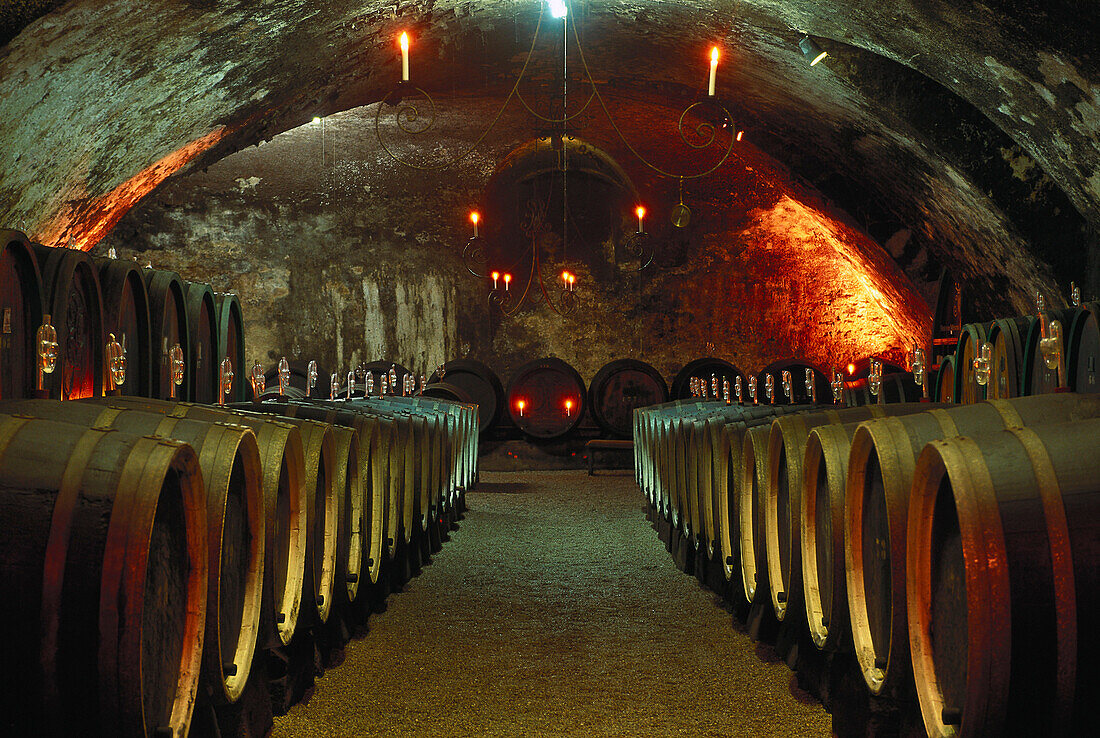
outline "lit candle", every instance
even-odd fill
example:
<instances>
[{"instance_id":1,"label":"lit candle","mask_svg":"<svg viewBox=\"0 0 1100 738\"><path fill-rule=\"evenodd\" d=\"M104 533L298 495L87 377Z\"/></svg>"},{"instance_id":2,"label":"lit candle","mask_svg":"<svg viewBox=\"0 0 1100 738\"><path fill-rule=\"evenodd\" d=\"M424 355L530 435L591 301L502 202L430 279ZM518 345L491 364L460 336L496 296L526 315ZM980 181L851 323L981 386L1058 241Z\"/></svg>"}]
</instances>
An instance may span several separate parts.
<instances>
[{"instance_id":1,"label":"lit candle","mask_svg":"<svg viewBox=\"0 0 1100 738\"><path fill-rule=\"evenodd\" d=\"M736 139L737 141L741 141L743 136L743 131L739 131L736 135Z\"/></svg>"},{"instance_id":2,"label":"lit candle","mask_svg":"<svg viewBox=\"0 0 1100 738\"><path fill-rule=\"evenodd\" d=\"M498 286L498 280L500 276L500 273L496 271L491 272L491 277L494 283L494 291Z\"/></svg>"},{"instance_id":3,"label":"lit candle","mask_svg":"<svg viewBox=\"0 0 1100 738\"><path fill-rule=\"evenodd\" d=\"M643 205L638 205L635 210L638 220L638 233L644 233L644 217L646 213L646 209Z\"/></svg>"},{"instance_id":4,"label":"lit candle","mask_svg":"<svg viewBox=\"0 0 1100 738\"><path fill-rule=\"evenodd\" d=\"M524 410L526 403L523 399L517 401L517 408L519 412L520 417L524 417Z\"/></svg>"},{"instance_id":5,"label":"lit candle","mask_svg":"<svg viewBox=\"0 0 1100 738\"><path fill-rule=\"evenodd\" d=\"M505 285L505 290L508 291L510 283L512 279L512 275L508 273L503 274L503 278Z\"/></svg>"},{"instance_id":6,"label":"lit candle","mask_svg":"<svg viewBox=\"0 0 1100 738\"><path fill-rule=\"evenodd\" d=\"M853 375L855 373L856 367L854 363L849 363L848 367L847 367L849 375Z\"/></svg>"},{"instance_id":7,"label":"lit candle","mask_svg":"<svg viewBox=\"0 0 1100 738\"><path fill-rule=\"evenodd\" d=\"M567 417L571 417L571 410L573 406L573 402L570 398L565 401L565 408Z\"/></svg>"},{"instance_id":8,"label":"lit candle","mask_svg":"<svg viewBox=\"0 0 1100 738\"><path fill-rule=\"evenodd\" d=\"M402 55L402 80L407 82L409 79L409 41L407 33L403 32L400 37L400 44ZM712 79L713 77L713 70L712 72ZM713 88L713 81L712 83L712 90Z\"/></svg>"},{"instance_id":9,"label":"lit candle","mask_svg":"<svg viewBox=\"0 0 1100 738\"><path fill-rule=\"evenodd\" d=\"M474 238L478 238L478 227L480 216L477 211L473 211L470 215L470 220L473 225L473 234Z\"/></svg>"},{"instance_id":10,"label":"lit candle","mask_svg":"<svg viewBox=\"0 0 1100 738\"><path fill-rule=\"evenodd\" d=\"M576 275L570 274L568 280L569 284L569 288L571 292L574 290L575 276Z\"/></svg>"},{"instance_id":11,"label":"lit candle","mask_svg":"<svg viewBox=\"0 0 1100 738\"><path fill-rule=\"evenodd\" d=\"M710 70L708 90L708 95L713 97L715 94L716 71L719 55L719 51L717 47L712 47L710 58Z\"/></svg>"}]
</instances>

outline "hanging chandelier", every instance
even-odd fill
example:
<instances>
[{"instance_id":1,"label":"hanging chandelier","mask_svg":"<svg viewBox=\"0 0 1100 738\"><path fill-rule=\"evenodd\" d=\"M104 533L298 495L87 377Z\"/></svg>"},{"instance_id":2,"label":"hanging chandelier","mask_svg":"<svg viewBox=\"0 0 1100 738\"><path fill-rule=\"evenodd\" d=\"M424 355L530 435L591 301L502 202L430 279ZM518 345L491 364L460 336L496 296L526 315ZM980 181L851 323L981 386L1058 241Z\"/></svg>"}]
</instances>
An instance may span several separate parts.
<instances>
[{"instance_id":1,"label":"hanging chandelier","mask_svg":"<svg viewBox=\"0 0 1100 738\"><path fill-rule=\"evenodd\" d=\"M534 141L556 155L547 193L535 193L523 206L518 231L508 245L514 249L520 238L526 244L508 259L497 253L481 231L485 224L480 210L469 213L473 232L462 251L462 261L469 273L487 285L488 304L505 316L515 316L526 304L543 302L556 314L565 316L576 310L579 263L569 257L570 230L577 234L569 199L569 177L577 171L570 166L577 152L596 148L578 139L576 125L594 101L630 155L657 176L678 181L679 200L669 211L673 227L686 228L692 215L683 198L684 182L709 177L727 161L744 132L736 130L731 113L716 95L716 77L720 53L717 45L710 49L707 93L689 104L681 113L675 127L681 142L691 150L698 151L725 144L717 161L690 171L678 171L653 163L632 144L616 122L590 70L574 17L565 0L552 0L542 5L528 52L509 93L486 128L469 145L445 161L433 164L413 161L394 150L382 135L383 113L391 114L397 131L408 136L422 136L433 129L437 120L436 103L427 92L410 81L410 39L407 31L400 34L402 80L380 101L375 116L375 133L380 146L392 160L403 167L424 172L452 168L467 158L487 139L514 99L534 118L541 134ZM555 95L560 102L560 114L538 112L524 97L520 89L536 52L547 8L554 20L561 20L560 88ZM638 228L621 239L618 245L640 272L652 263L655 245L645 227L646 206L637 201L633 206ZM589 90L579 109L569 110L569 66L570 37L581 67L581 86ZM560 191L561 206L560 236L553 232L551 198Z\"/></svg>"}]
</instances>

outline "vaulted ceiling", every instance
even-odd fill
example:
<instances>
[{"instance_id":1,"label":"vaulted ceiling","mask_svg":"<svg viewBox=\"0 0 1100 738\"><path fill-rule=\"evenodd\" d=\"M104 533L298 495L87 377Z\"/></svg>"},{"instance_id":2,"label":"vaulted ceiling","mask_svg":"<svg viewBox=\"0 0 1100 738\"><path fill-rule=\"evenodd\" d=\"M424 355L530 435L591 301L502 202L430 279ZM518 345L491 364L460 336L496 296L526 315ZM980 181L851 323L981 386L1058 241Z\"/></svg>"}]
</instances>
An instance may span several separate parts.
<instances>
[{"instance_id":1,"label":"vaulted ceiling","mask_svg":"<svg viewBox=\"0 0 1100 738\"><path fill-rule=\"evenodd\" d=\"M750 140L843 208L915 277L931 280L941 264L953 270L978 294L1024 311L1035 288L1057 301L1072 279L1094 294L1100 291L1100 65L1094 35L1098 12L1091 1L962 0L778 0L683 2L593 0L570 4L592 76L605 89L687 103L704 91L710 45L723 48L717 88ZM437 96L505 97L525 57L544 4L533 0L409 2L150 0L139 7L120 0L7 3L0 38L10 39L0 50L0 225L23 227L42 243L93 245L140 199L171 175L199 168L321 115L377 101L391 90L401 70L396 36L405 29L414 37L413 75L417 84ZM796 44L807 33L830 55L811 69ZM640 124L627 133L658 149Z\"/></svg>"}]
</instances>

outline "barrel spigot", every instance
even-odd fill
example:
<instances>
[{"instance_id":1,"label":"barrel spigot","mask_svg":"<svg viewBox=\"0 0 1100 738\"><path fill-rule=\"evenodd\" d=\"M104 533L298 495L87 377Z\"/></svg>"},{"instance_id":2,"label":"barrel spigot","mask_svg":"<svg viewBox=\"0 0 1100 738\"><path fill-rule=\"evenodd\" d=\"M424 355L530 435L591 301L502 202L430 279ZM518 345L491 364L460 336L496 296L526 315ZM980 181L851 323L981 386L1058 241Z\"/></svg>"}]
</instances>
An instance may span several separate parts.
<instances>
[{"instance_id":1,"label":"barrel spigot","mask_svg":"<svg viewBox=\"0 0 1100 738\"><path fill-rule=\"evenodd\" d=\"M56 369L58 356L58 343L56 330L51 323L51 314L44 314L42 324L38 329L36 335L37 367L37 388L40 392L45 390L44 383L44 375L53 373Z\"/></svg>"},{"instance_id":2,"label":"barrel spigot","mask_svg":"<svg viewBox=\"0 0 1100 738\"><path fill-rule=\"evenodd\" d=\"M383 373L381 377L380 388L380 397L383 397L389 394L389 374Z\"/></svg>"},{"instance_id":3,"label":"barrel spigot","mask_svg":"<svg viewBox=\"0 0 1100 738\"><path fill-rule=\"evenodd\" d=\"M446 373L446 367L445 363L440 363L437 367L435 371L439 378L439 381L443 381Z\"/></svg>"},{"instance_id":4,"label":"barrel spigot","mask_svg":"<svg viewBox=\"0 0 1100 738\"><path fill-rule=\"evenodd\" d=\"M1075 283L1071 281L1070 286L1070 301L1072 306L1076 307L1080 307L1081 301L1081 295L1080 288Z\"/></svg>"},{"instance_id":5,"label":"barrel spigot","mask_svg":"<svg viewBox=\"0 0 1100 738\"><path fill-rule=\"evenodd\" d=\"M374 389L374 381L373 374L368 372L364 380L364 392L365 396L369 397L373 393Z\"/></svg>"},{"instance_id":6,"label":"barrel spigot","mask_svg":"<svg viewBox=\"0 0 1100 738\"><path fill-rule=\"evenodd\" d=\"M282 357L278 364L278 371L279 393L280 397L285 396L286 391L289 387L290 379L290 371L289 364L286 358Z\"/></svg>"},{"instance_id":7,"label":"barrel spigot","mask_svg":"<svg viewBox=\"0 0 1100 738\"><path fill-rule=\"evenodd\" d=\"M419 395L423 396L425 390L427 385L427 377L425 374L421 374L420 379L419 391Z\"/></svg>"},{"instance_id":8,"label":"barrel spigot","mask_svg":"<svg viewBox=\"0 0 1100 738\"><path fill-rule=\"evenodd\" d=\"M226 397L231 395L233 387L234 373L231 358L227 356L220 362L219 375L219 386L218 399L219 405L224 405Z\"/></svg>"},{"instance_id":9,"label":"barrel spigot","mask_svg":"<svg viewBox=\"0 0 1100 738\"><path fill-rule=\"evenodd\" d=\"M1044 322L1046 329L1044 337L1040 339L1039 346L1042 357L1047 368L1055 371L1056 386L1061 387L1065 374L1064 355L1061 323L1057 320L1050 320L1048 324Z\"/></svg>"},{"instance_id":10,"label":"barrel spigot","mask_svg":"<svg viewBox=\"0 0 1100 738\"><path fill-rule=\"evenodd\" d=\"M255 402L259 402L262 395L266 388L266 380L263 369L259 362L255 360L250 372L250 383L252 387Z\"/></svg>"},{"instance_id":11,"label":"barrel spigot","mask_svg":"<svg viewBox=\"0 0 1100 738\"><path fill-rule=\"evenodd\" d=\"M730 385L728 377L723 377L723 399L726 405L731 405L731 400Z\"/></svg>"},{"instance_id":12,"label":"barrel spigot","mask_svg":"<svg viewBox=\"0 0 1100 738\"><path fill-rule=\"evenodd\" d=\"M177 387L181 386L184 380L184 376L186 367L183 350L178 342L170 349L169 358L171 370L170 393L170 399L176 399Z\"/></svg>"},{"instance_id":13,"label":"barrel spigot","mask_svg":"<svg viewBox=\"0 0 1100 738\"><path fill-rule=\"evenodd\" d=\"M926 358L924 350L915 345L912 350L911 357L911 370L914 382L922 388L922 398L928 400L928 378L926 368Z\"/></svg>"},{"instance_id":14,"label":"barrel spigot","mask_svg":"<svg viewBox=\"0 0 1100 738\"><path fill-rule=\"evenodd\" d=\"M869 384L869 388L872 395L877 398L880 404L884 401L881 394L882 384L882 362L877 359L871 359L870 363Z\"/></svg>"},{"instance_id":15,"label":"barrel spigot","mask_svg":"<svg viewBox=\"0 0 1100 738\"><path fill-rule=\"evenodd\" d=\"M391 366L388 373L389 379L389 387L393 389L394 392L396 392L397 382L397 378L396 365L391 363Z\"/></svg>"},{"instance_id":16,"label":"barrel spigot","mask_svg":"<svg viewBox=\"0 0 1100 738\"><path fill-rule=\"evenodd\" d=\"M1043 296L1041 292L1037 291L1035 301L1037 314L1041 316L1045 309L1045 301Z\"/></svg>"},{"instance_id":17,"label":"barrel spigot","mask_svg":"<svg viewBox=\"0 0 1100 738\"><path fill-rule=\"evenodd\" d=\"M346 378L346 395L345 399L349 401L352 400L355 383L355 371L349 371Z\"/></svg>"},{"instance_id":18,"label":"barrel spigot","mask_svg":"<svg viewBox=\"0 0 1100 738\"><path fill-rule=\"evenodd\" d=\"M307 365L307 397L311 396L313 390L316 386L319 375L318 363L314 360L310 360Z\"/></svg>"},{"instance_id":19,"label":"barrel spigot","mask_svg":"<svg viewBox=\"0 0 1100 738\"><path fill-rule=\"evenodd\" d=\"M808 398L809 397L812 404L817 404L816 379L814 370L810 367L805 367L805 385Z\"/></svg>"},{"instance_id":20,"label":"barrel spigot","mask_svg":"<svg viewBox=\"0 0 1100 738\"><path fill-rule=\"evenodd\" d=\"M717 374L712 373L710 382L711 396L716 399L718 398L719 394L719 387Z\"/></svg>"},{"instance_id":21,"label":"barrel spigot","mask_svg":"<svg viewBox=\"0 0 1100 738\"><path fill-rule=\"evenodd\" d=\"M978 385L983 386L987 386L989 382L991 374L991 361L992 345L988 342L982 342L977 356L972 363L975 379Z\"/></svg>"},{"instance_id":22,"label":"barrel spigot","mask_svg":"<svg viewBox=\"0 0 1100 738\"><path fill-rule=\"evenodd\" d=\"M775 404L775 384L773 375L769 373L765 378L765 394L766 398L770 404Z\"/></svg>"},{"instance_id":23,"label":"barrel spigot","mask_svg":"<svg viewBox=\"0 0 1100 738\"><path fill-rule=\"evenodd\" d=\"M748 392L750 399L754 405L758 404L757 389L757 378L754 376L748 379Z\"/></svg>"},{"instance_id":24,"label":"barrel spigot","mask_svg":"<svg viewBox=\"0 0 1100 738\"><path fill-rule=\"evenodd\" d=\"M105 362L107 370L107 384L108 390L113 391L125 384L127 364L125 346L117 340L114 334L110 332L105 349ZM122 340L125 341L125 333Z\"/></svg>"},{"instance_id":25,"label":"barrel spigot","mask_svg":"<svg viewBox=\"0 0 1100 738\"><path fill-rule=\"evenodd\" d=\"M787 370L783 370L781 374L781 381L784 398L789 402L793 401L793 380L791 372Z\"/></svg>"},{"instance_id":26,"label":"barrel spigot","mask_svg":"<svg viewBox=\"0 0 1100 738\"><path fill-rule=\"evenodd\" d=\"M734 385L735 394L738 404L744 405L743 385L741 376L735 376Z\"/></svg>"},{"instance_id":27,"label":"barrel spigot","mask_svg":"<svg viewBox=\"0 0 1100 738\"><path fill-rule=\"evenodd\" d=\"M331 373L330 380L330 400L335 401L339 393L338 373Z\"/></svg>"},{"instance_id":28,"label":"barrel spigot","mask_svg":"<svg viewBox=\"0 0 1100 738\"><path fill-rule=\"evenodd\" d=\"M834 370L833 380L830 384L832 391L834 404L838 405L842 403L844 386L843 376L841 372Z\"/></svg>"}]
</instances>

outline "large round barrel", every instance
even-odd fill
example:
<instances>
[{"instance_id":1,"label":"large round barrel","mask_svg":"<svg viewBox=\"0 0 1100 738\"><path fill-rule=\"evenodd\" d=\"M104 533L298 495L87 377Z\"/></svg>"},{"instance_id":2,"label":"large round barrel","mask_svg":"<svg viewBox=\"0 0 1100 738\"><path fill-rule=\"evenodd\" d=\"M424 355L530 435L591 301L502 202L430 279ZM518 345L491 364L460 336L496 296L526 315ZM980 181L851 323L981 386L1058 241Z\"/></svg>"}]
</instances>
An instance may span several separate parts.
<instances>
[{"instance_id":1,"label":"large round barrel","mask_svg":"<svg viewBox=\"0 0 1100 738\"><path fill-rule=\"evenodd\" d=\"M428 380L432 383L444 382L464 390L470 399L463 401L472 402L478 405L479 421L479 429L482 434L498 425L502 417L506 403L506 397L501 382L495 373L486 365L478 361L467 359L460 359L447 362L443 365L444 372L435 371Z\"/></svg>"},{"instance_id":2,"label":"large round barrel","mask_svg":"<svg viewBox=\"0 0 1100 738\"><path fill-rule=\"evenodd\" d=\"M529 362L520 367L511 379L508 388L508 408L513 422L526 435L539 439L550 439L563 436L574 430L582 419L586 405L586 392L583 380L574 368L560 359L549 357Z\"/></svg>"},{"instance_id":3,"label":"large round barrel","mask_svg":"<svg viewBox=\"0 0 1100 738\"><path fill-rule=\"evenodd\" d=\"M758 374L758 386L762 402L771 402L766 396L767 377L772 376L774 402L784 404L801 404L813 402L815 395L818 402L826 403L830 401L831 395L830 379L823 369L804 359L793 357L772 362ZM784 371L790 374L790 387L788 392L783 383ZM811 385L807 385L806 370L812 373ZM733 391L731 384L731 396Z\"/></svg>"},{"instance_id":4,"label":"large round barrel","mask_svg":"<svg viewBox=\"0 0 1100 738\"><path fill-rule=\"evenodd\" d=\"M245 363L245 351L242 313L238 296L231 293L215 293L215 307L218 325L217 342L220 352L218 365L220 370L220 359L227 357L231 360L234 377L230 394L225 398L227 402L244 401L248 400L249 387L247 379L248 370Z\"/></svg>"},{"instance_id":5,"label":"large round barrel","mask_svg":"<svg viewBox=\"0 0 1100 738\"><path fill-rule=\"evenodd\" d=\"M214 696L220 701L233 702L240 696L248 677L259 627L264 557L264 505L259 453L253 433L241 426L192 420L95 403L63 403L41 400L5 403L4 411L95 428L113 428L130 434L166 437L190 444L198 455L204 481L207 519L209 581L203 666L207 684L219 690Z\"/></svg>"},{"instance_id":6,"label":"large round barrel","mask_svg":"<svg viewBox=\"0 0 1100 738\"><path fill-rule=\"evenodd\" d=\"M163 729L174 735L186 735L198 686L207 594L206 521L202 476L192 447L180 442L44 420L2 415L0 421L0 559L0 588L5 598L0 623L8 634L0 685L0 699L5 718L25 722L19 734L149 736Z\"/></svg>"},{"instance_id":7,"label":"large round barrel","mask_svg":"<svg viewBox=\"0 0 1100 738\"><path fill-rule=\"evenodd\" d=\"M934 400L941 403L956 403L955 386L955 359L954 355L946 355L942 360L936 375L934 385L935 389L933 399Z\"/></svg>"},{"instance_id":8,"label":"large round barrel","mask_svg":"<svg viewBox=\"0 0 1100 738\"><path fill-rule=\"evenodd\" d=\"M1100 613L1100 535L1100 490L1095 481L1096 460L1100 458L1100 419L1060 425L1043 425L928 443L917 462L908 517L907 606L914 677L928 735L1086 735L1093 732L1096 691L1100 673L1096 620Z\"/></svg>"},{"instance_id":9,"label":"large round barrel","mask_svg":"<svg viewBox=\"0 0 1100 738\"><path fill-rule=\"evenodd\" d=\"M356 598L363 559L363 496L360 466L361 451L358 432L353 428L333 424L333 475L334 495L339 503L333 593L337 601L352 602Z\"/></svg>"},{"instance_id":10,"label":"large round barrel","mask_svg":"<svg viewBox=\"0 0 1100 738\"><path fill-rule=\"evenodd\" d=\"M215 403L218 399L219 359L221 351L218 342L218 325L213 292L208 284L186 282L185 296L191 361L187 377L187 400L205 404Z\"/></svg>"},{"instance_id":11,"label":"large round barrel","mask_svg":"<svg viewBox=\"0 0 1100 738\"><path fill-rule=\"evenodd\" d=\"M297 428L288 423L242 415L213 407L134 397L98 398L90 404L120 407L157 413L169 417L245 425L255 434L261 460L265 518L263 580L259 643L264 648L289 643L295 633L298 622L304 573L307 519L303 490L306 474L302 437Z\"/></svg>"},{"instance_id":12,"label":"large round barrel","mask_svg":"<svg viewBox=\"0 0 1100 738\"><path fill-rule=\"evenodd\" d=\"M104 366L104 387L108 392L126 395L149 396L152 390L152 361L150 315L147 289L140 270L134 262L107 258L96 260L103 299L104 330L109 344L111 334L119 344L125 357L125 379L120 385L114 382L108 360Z\"/></svg>"},{"instance_id":13,"label":"large round barrel","mask_svg":"<svg viewBox=\"0 0 1100 738\"><path fill-rule=\"evenodd\" d=\"M860 423L821 425L811 431L807 438L803 460L803 478L800 525L804 602L809 631L817 649L837 649L847 632L849 620L844 567L844 503L851 438Z\"/></svg>"},{"instance_id":14,"label":"large round barrel","mask_svg":"<svg viewBox=\"0 0 1100 738\"><path fill-rule=\"evenodd\" d=\"M599 426L612 435L627 438L631 435L634 409L664 403L668 398L668 389L664 379L654 367L644 362L632 359L619 359L606 364L597 373L590 384L588 392L589 407L593 417Z\"/></svg>"},{"instance_id":15,"label":"large round barrel","mask_svg":"<svg viewBox=\"0 0 1100 738\"><path fill-rule=\"evenodd\" d=\"M693 379L703 380L709 389L714 379L717 383L719 396L721 396L724 381L728 382L732 398L737 378L741 378L742 382L746 381L745 376L740 370L729 362L722 359L711 357L701 357L690 362L681 369L674 378L670 390L670 396L672 400L688 399L692 396L691 387ZM763 398L764 389L760 386L759 397Z\"/></svg>"},{"instance_id":16,"label":"large round barrel","mask_svg":"<svg viewBox=\"0 0 1100 738\"><path fill-rule=\"evenodd\" d=\"M849 464L846 500L845 543L847 585L855 653L864 677L872 693L892 693L907 681L910 670L906 631L905 598L906 519L915 463L925 444L936 439L978 435L1010 427L1021 427L1100 416L1100 396L1067 393L983 402L908 416L884 418L865 423L854 433Z\"/></svg>"},{"instance_id":17,"label":"large round barrel","mask_svg":"<svg viewBox=\"0 0 1100 738\"><path fill-rule=\"evenodd\" d=\"M177 274L167 271L146 269L144 274L149 297L153 369L152 397L158 399L183 398L187 390L187 383L190 370L190 346L184 284ZM172 353L177 345L182 353L184 364L184 380L179 386L174 385Z\"/></svg>"},{"instance_id":18,"label":"large round barrel","mask_svg":"<svg viewBox=\"0 0 1100 738\"><path fill-rule=\"evenodd\" d=\"M438 381L427 384L419 396L451 400L457 402L470 403L474 403L473 398L462 388L449 382Z\"/></svg>"},{"instance_id":19,"label":"large round barrel","mask_svg":"<svg viewBox=\"0 0 1100 738\"><path fill-rule=\"evenodd\" d=\"M1078 311L1074 309L1044 311L1031 325L1025 341L1024 372L1024 392L1029 395L1036 395L1059 391L1068 386L1068 377L1064 374L1060 375L1056 364L1061 363L1068 369L1068 362L1065 361L1070 327ZM1062 337L1059 349L1055 355L1055 367L1048 366L1042 350L1042 339L1049 335L1051 323L1057 323Z\"/></svg>"},{"instance_id":20,"label":"large round barrel","mask_svg":"<svg viewBox=\"0 0 1100 738\"><path fill-rule=\"evenodd\" d=\"M738 513L739 547L742 586L747 602L753 602L759 589L767 593L769 588L763 511L766 504L765 495L767 487L767 451L770 429L767 425L761 425L749 429L743 437L739 474Z\"/></svg>"},{"instance_id":21,"label":"large round barrel","mask_svg":"<svg viewBox=\"0 0 1100 738\"><path fill-rule=\"evenodd\" d=\"M987 339L987 328L984 324L972 323L963 326L956 349L955 358L954 395L956 403L971 404L986 398L986 387L978 383L973 361L978 357L981 348Z\"/></svg>"},{"instance_id":22,"label":"large round barrel","mask_svg":"<svg viewBox=\"0 0 1100 738\"><path fill-rule=\"evenodd\" d=\"M778 619L783 621L791 607L800 618L802 612L801 503L804 448L810 430L820 425L839 424L879 417L908 415L929 409L929 404L917 402L870 406L812 413L799 413L778 417L771 423L767 457L766 484L762 514L764 521L766 560L768 568L772 604Z\"/></svg>"},{"instance_id":23,"label":"large round barrel","mask_svg":"<svg viewBox=\"0 0 1100 738\"><path fill-rule=\"evenodd\" d=\"M719 408L725 405L717 401L707 401L693 398L670 402L644 409L636 413L634 434L636 463L640 465L639 478L644 490L652 503L666 518L669 513L667 506L667 456L664 452L664 421L675 416L704 408Z\"/></svg>"},{"instance_id":24,"label":"large round barrel","mask_svg":"<svg viewBox=\"0 0 1100 738\"><path fill-rule=\"evenodd\" d=\"M44 312L50 315L57 334L57 369L45 378L45 385L51 398L68 400L101 395L103 388L103 367L104 344L102 299L97 270L90 256L84 252L65 248L50 248L35 244L45 289Z\"/></svg>"},{"instance_id":25,"label":"large round barrel","mask_svg":"<svg viewBox=\"0 0 1100 738\"><path fill-rule=\"evenodd\" d=\"M991 375L986 391L987 399L1006 399L1023 395L1023 369L1026 338L1035 319L1031 315L1014 318L999 319L992 322L989 327L988 340L991 345Z\"/></svg>"},{"instance_id":26,"label":"large round barrel","mask_svg":"<svg viewBox=\"0 0 1100 738\"><path fill-rule=\"evenodd\" d=\"M1100 302L1091 302L1083 304L1072 320L1067 341L1067 370L1070 390L1079 393L1100 393Z\"/></svg>"},{"instance_id":27,"label":"large round barrel","mask_svg":"<svg viewBox=\"0 0 1100 738\"><path fill-rule=\"evenodd\" d=\"M43 304L43 284L36 257L25 235L16 231L0 230L0 399L12 399L32 396L36 386L36 367L37 363L36 338L37 331L42 322Z\"/></svg>"}]
</instances>

